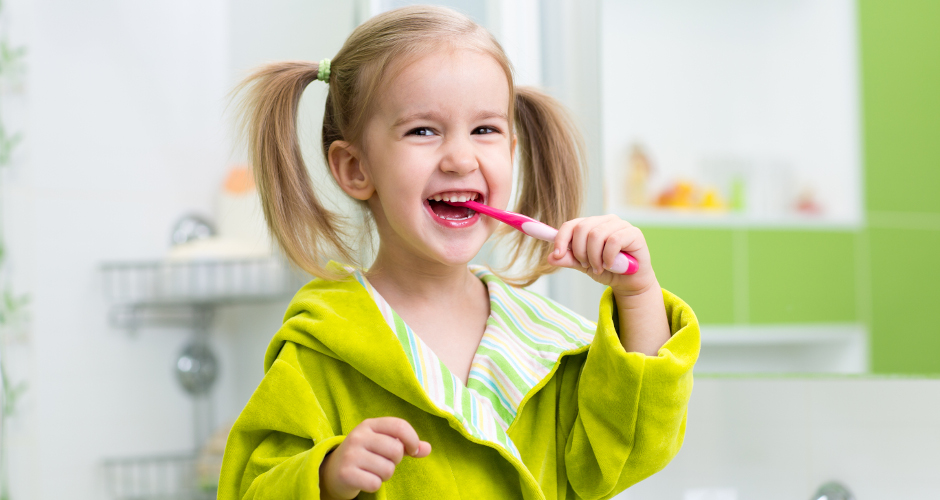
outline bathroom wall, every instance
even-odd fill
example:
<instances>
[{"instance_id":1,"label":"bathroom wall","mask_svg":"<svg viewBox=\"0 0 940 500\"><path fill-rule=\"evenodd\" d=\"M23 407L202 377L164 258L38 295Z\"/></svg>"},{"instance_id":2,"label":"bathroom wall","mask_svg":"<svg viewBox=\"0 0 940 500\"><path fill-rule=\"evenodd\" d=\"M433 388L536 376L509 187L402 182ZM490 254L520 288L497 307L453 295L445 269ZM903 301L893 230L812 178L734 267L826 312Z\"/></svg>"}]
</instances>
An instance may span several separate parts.
<instances>
[{"instance_id":1,"label":"bathroom wall","mask_svg":"<svg viewBox=\"0 0 940 500\"><path fill-rule=\"evenodd\" d=\"M226 114L227 94L248 69L269 59L319 59L335 52L355 22L351 4L281 0L263 3L234 0L143 2L42 0L5 2L21 42L28 46L27 120L23 125L25 140L16 163L6 176L4 208L18 288L31 296L29 337L17 348L17 375L29 383L21 409L9 422L13 499L106 499L101 463L106 458L147 456L193 450L192 403L176 382L172 365L190 335L184 328L145 328L133 334L110 326L98 267L107 260L137 261L162 257L169 248L170 229L178 218L191 211L212 216L214 197L230 164L245 160L231 151L230 124ZM263 348L277 327L287 302L220 310L211 337L222 367L213 398L217 423L234 418L261 377Z\"/></svg>"},{"instance_id":2,"label":"bathroom wall","mask_svg":"<svg viewBox=\"0 0 940 500\"><path fill-rule=\"evenodd\" d=\"M940 260L931 257L940 242L940 151L940 102L936 90L940 85L940 31L935 29L940 19L940 3L924 1L859 0L858 4L863 122L862 126L866 224L858 230L703 229L644 227L662 285L692 304L703 324L864 323L871 334L871 368L874 373L940 374L940 324L923 320L918 303L929 304L940 296Z\"/></svg>"},{"instance_id":3,"label":"bathroom wall","mask_svg":"<svg viewBox=\"0 0 940 500\"><path fill-rule=\"evenodd\" d=\"M180 451L191 447L190 402L172 379L172 363L188 334L179 330L144 331L132 336L108 326L107 307L98 278L98 266L108 259L143 259L161 256L168 247L169 230L176 218L189 211L210 212L213 189L225 170L228 149L221 120L224 94L228 87L227 5L221 0L194 3L177 0L159 3L43 0L26 3L24 16L14 21L29 23L28 60L29 122L25 130L24 163L17 167L16 187L24 194L12 211L29 231L27 237L32 252L20 255L19 263L31 270L31 339L33 366L26 403L17 419L35 425L28 455L14 455L14 498L96 498L102 490L99 462L105 457Z\"/></svg>"},{"instance_id":4,"label":"bathroom wall","mask_svg":"<svg viewBox=\"0 0 940 500\"><path fill-rule=\"evenodd\" d=\"M675 459L664 470L616 497L620 500L775 500L808 499L821 484L835 480L844 484L860 499L908 499L927 500L940 498L940 430L936 416L940 410L940 379L839 377L835 378L697 378L690 407L685 443Z\"/></svg>"},{"instance_id":5,"label":"bathroom wall","mask_svg":"<svg viewBox=\"0 0 940 500\"><path fill-rule=\"evenodd\" d=\"M936 27L940 20L940 3L921 0L897 2L885 0L862 0L860 4L860 17L865 145L868 227L861 236L865 244L860 251L869 262L873 367L876 372L917 373L940 373L940 324L923 322L919 304L928 305L940 297L940 261L934 257L940 238L940 130L940 35Z\"/></svg>"}]
</instances>

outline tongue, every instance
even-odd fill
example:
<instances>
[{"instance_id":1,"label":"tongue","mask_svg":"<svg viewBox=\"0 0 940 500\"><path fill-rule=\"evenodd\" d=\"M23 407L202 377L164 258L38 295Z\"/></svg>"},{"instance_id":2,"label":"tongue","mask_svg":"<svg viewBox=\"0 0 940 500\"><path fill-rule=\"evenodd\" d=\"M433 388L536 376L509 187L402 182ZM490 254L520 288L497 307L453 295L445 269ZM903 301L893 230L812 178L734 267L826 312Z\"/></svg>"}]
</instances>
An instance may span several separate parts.
<instances>
[{"instance_id":1,"label":"tongue","mask_svg":"<svg viewBox=\"0 0 940 500\"><path fill-rule=\"evenodd\" d=\"M457 207L444 202L429 200L429 204L433 212L439 217L447 219L461 219L470 217L473 213L471 209L464 207Z\"/></svg>"}]
</instances>

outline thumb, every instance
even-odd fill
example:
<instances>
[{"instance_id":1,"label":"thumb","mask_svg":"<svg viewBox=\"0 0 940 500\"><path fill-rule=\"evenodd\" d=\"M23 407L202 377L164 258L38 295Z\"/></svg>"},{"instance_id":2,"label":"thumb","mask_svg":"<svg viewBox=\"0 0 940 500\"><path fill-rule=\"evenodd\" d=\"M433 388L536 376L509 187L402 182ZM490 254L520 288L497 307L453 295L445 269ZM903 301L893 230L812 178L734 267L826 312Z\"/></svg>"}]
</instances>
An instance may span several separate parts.
<instances>
[{"instance_id":1,"label":"thumb","mask_svg":"<svg viewBox=\"0 0 940 500\"><path fill-rule=\"evenodd\" d=\"M583 271L585 269L577 259L573 255L572 251L568 249L565 254L560 257L556 257L557 254L554 252L550 253L547 260L548 264L559 267L565 267Z\"/></svg>"}]
</instances>

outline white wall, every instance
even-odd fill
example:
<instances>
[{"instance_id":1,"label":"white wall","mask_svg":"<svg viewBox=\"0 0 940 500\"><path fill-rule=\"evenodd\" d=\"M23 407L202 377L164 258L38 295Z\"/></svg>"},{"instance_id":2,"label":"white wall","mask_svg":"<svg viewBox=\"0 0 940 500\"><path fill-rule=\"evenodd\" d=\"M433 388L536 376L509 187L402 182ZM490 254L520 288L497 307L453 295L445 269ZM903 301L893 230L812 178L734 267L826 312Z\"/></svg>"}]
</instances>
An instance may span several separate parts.
<instances>
[{"instance_id":1,"label":"white wall","mask_svg":"<svg viewBox=\"0 0 940 500\"><path fill-rule=\"evenodd\" d=\"M858 499L897 499L930 500L940 498L940 381L899 378L702 378L696 380L691 402L685 442L676 459L661 472L616 497L621 500L659 500L674 499L771 500L808 499L822 483L836 479L846 485ZM736 496L717 496L722 491Z\"/></svg>"},{"instance_id":2,"label":"white wall","mask_svg":"<svg viewBox=\"0 0 940 500\"><path fill-rule=\"evenodd\" d=\"M25 369L30 387L10 441L17 446L12 465L14 498L105 498L100 466L103 458L186 451L192 449L192 404L174 379L173 363L190 334L181 329L145 329L132 336L107 324L108 306L99 282L98 267L103 261L158 259L167 251L172 223L187 212L212 214L213 198L230 163L244 160L231 153L230 127L224 115L227 94L248 68L271 59L332 57L352 26L352 9L344 2L271 1L262 3L239 0L132 2L113 0L19 0L12 7L28 47L28 117L21 159L9 179L5 205L16 266L22 289L32 295L32 322ZM222 372L214 402L219 421L234 418L260 378L264 346L279 324L286 303L221 310L211 340L221 360ZM321 97L310 118L319 122Z\"/></svg>"},{"instance_id":3,"label":"white wall","mask_svg":"<svg viewBox=\"0 0 940 500\"><path fill-rule=\"evenodd\" d=\"M222 0L195 3L178 0L156 3L104 1L76 2L52 0L33 2L29 57L30 123L26 131L30 158L21 169L30 192L29 205L32 230L34 378L31 382L34 418L39 431L32 470L31 498L100 498L101 487L97 464L105 457L181 451L191 447L190 406L172 377L172 363L187 337L180 330L146 331L132 337L107 325L107 306L97 279L97 266L106 260L158 258L167 250L169 230L176 218L189 211L211 213L211 196L226 167L228 147L220 114L228 87L227 6Z\"/></svg>"}]
</instances>

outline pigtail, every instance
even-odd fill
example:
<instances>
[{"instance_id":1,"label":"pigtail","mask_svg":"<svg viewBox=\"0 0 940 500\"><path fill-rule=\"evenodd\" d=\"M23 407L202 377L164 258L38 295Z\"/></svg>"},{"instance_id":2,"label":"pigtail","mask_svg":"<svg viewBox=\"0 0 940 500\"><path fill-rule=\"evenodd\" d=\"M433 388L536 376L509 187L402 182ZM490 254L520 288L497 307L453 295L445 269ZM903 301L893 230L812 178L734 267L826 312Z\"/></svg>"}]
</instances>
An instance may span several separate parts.
<instances>
[{"instance_id":1,"label":"pigtail","mask_svg":"<svg viewBox=\"0 0 940 500\"><path fill-rule=\"evenodd\" d=\"M342 217L326 209L317 197L301 153L297 129L297 116L299 103L304 89L318 77L318 63L298 61L273 63L263 67L246 79L235 91L244 94L241 103L243 126L248 140L250 160L261 197L264 214L269 229L288 258L297 266L315 276L326 278L337 278L322 265L328 257L336 256L346 263L355 262L348 246L343 243L345 229Z\"/></svg>"},{"instance_id":2,"label":"pigtail","mask_svg":"<svg viewBox=\"0 0 940 500\"><path fill-rule=\"evenodd\" d=\"M520 171L519 176L518 199L515 210L555 227L580 215L586 164L583 141L573 121L561 104L554 98L534 88L521 86L515 88L514 116L517 129L519 162ZM553 249L553 244L531 238L503 226L500 235L511 240L511 268L521 259L523 274L503 279L517 286L528 286L541 276L556 271L555 267L547 264L547 258Z\"/></svg>"}]
</instances>

